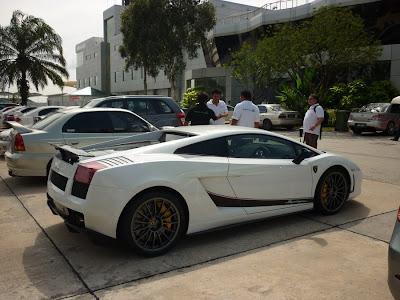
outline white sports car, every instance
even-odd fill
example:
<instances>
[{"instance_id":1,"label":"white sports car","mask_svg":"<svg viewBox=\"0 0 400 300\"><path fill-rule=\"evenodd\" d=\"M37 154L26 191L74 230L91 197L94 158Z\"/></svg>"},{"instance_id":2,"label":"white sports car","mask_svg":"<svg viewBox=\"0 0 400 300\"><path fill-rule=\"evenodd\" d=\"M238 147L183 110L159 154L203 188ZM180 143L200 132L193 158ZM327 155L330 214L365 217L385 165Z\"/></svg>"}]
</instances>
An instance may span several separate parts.
<instances>
[{"instance_id":1,"label":"white sports car","mask_svg":"<svg viewBox=\"0 0 400 300\"><path fill-rule=\"evenodd\" d=\"M222 126L197 126L166 129L84 147L79 149L58 145L59 152L53 160L48 183L48 203L52 211L63 218L70 229L81 231L91 230L113 238L121 238L137 251L145 256L154 256L166 252L185 234L191 234L219 227L307 210L314 208L325 214L333 214L339 211L347 200L359 195L361 191L362 174L358 166L346 158L333 154L325 153L280 135L257 129L226 125Z\"/></svg>"}]
</instances>

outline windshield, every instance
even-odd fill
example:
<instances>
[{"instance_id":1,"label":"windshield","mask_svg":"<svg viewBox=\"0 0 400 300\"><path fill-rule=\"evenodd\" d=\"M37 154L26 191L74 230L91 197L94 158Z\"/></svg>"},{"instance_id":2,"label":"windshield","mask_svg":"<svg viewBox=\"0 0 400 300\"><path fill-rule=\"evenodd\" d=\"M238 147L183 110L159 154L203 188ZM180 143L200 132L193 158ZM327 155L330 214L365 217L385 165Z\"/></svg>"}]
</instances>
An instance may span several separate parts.
<instances>
[{"instance_id":1,"label":"windshield","mask_svg":"<svg viewBox=\"0 0 400 300\"><path fill-rule=\"evenodd\" d=\"M62 116L64 113L59 112L55 112L55 113L50 114L43 119L34 124L31 128L38 129L38 130L42 130L55 120Z\"/></svg>"},{"instance_id":2,"label":"windshield","mask_svg":"<svg viewBox=\"0 0 400 300\"><path fill-rule=\"evenodd\" d=\"M274 111L288 111L288 109L287 109L283 106L271 106L271 109Z\"/></svg>"},{"instance_id":3,"label":"windshield","mask_svg":"<svg viewBox=\"0 0 400 300\"><path fill-rule=\"evenodd\" d=\"M369 103L371 104L364 105L364 106L360 108L359 112L365 112L374 113L385 112L389 105L389 103Z\"/></svg>"}]
</instances>

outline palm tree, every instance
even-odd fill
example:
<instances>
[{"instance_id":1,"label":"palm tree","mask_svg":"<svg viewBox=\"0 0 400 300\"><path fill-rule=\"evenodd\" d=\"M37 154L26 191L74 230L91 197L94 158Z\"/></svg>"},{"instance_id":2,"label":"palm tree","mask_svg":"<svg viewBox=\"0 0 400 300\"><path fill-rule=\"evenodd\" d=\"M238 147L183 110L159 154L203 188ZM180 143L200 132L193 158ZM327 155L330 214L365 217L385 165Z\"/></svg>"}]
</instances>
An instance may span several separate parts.
<instances>
[{"instance_id":1,"label":"palm tree","mask_svg":"<svg viewBox=\"0 0 400 300\"><path fill-rule=\"evenodd\" d=\"M43 89L48 83L48 79L54 84L62 88L63 86L63 76L68 78L69 74L65 67L66 63L65 59L62 54L62 39L54 30L41 19L33 16L27 15L18 10L13 12L10 25L5 27L0 26L0 78L3 78L6 84L12 84L16 83L20 94L22 104L26 106L31 82L38 91L39 86Z\"/></svg>"}]
</instances>

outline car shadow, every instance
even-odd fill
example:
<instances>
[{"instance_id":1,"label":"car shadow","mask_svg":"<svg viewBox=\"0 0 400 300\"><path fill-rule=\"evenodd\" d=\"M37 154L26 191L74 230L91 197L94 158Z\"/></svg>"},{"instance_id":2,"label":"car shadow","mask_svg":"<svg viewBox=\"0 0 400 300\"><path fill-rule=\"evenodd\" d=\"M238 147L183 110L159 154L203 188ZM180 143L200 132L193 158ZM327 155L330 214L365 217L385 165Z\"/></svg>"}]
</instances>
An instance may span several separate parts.
<instances>
[{"instance_id":1,"label":"car shadow","mask_svg":"<svg viewBox=\"0 0 400 300\"><path fill-rule=\"evenodd\" d=\"M361 222L368 216L369 209L362 204L355 201L335 216L320 216L314 212L309 212L284 216L230 227L188 236L183 239L169 252L161 256L150 258L146 258L136 254L128 247L113 239L98 235L84 233L80 234L71 233L62 222L46 227L37 235L34 246L26 248L23 261L26 274L33 285L49 298L71 295L87 292L85 285L92 291L103 289L143 279L152 280L156 275L173 276L172 271L189 272L188 268L195 266L201 268L206 265L217 264L222 260L234 259L238 255L245 255L265 250L269 247L290 243L299 239L312 240L321 247L327 246L327 241L315 236L328 230L346 230L337 225ZM42 251L45 258L38 267L32 268L30 262L39 255ZM58 273L63 272L63 280L54 280ZM76 272L84 283L77 281ZM341 217L342 213L353 218ZM59 271L54 271L56 265ZM50 259L51 263L45 264Z\"/></svg>"}]
</instances>

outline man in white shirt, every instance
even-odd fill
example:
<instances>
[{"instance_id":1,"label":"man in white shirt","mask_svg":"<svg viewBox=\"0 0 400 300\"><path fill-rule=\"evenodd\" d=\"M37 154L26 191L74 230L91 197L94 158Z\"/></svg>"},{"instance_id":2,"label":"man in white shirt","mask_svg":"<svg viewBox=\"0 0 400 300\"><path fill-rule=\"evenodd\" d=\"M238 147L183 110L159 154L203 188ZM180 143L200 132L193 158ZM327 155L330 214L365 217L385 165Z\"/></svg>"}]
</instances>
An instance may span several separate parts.
<instances>
[{"instance_id":1,"label":"man in white shirt","mask_svg":"<svg viewBox=\"0 0 400 300\"><path fill-rule=\"evenodd\" d=\"M207 103L208 108L212 109L214 112L218 120L214 120L210 119L210 124L213 125L224 125L225 123L225 117L228 116L228 110L226 104L223 100L219 99L221 98L221 91L218 89L214 89L212 92L212 99L210 99Z\"/></svg>"},{"instance_id":2,"label":"man in white shirt","mask_svg":"<svg viewBox=\"0 0 400 300\"><path fill-rule=\"evenodd\" d=\"M322 107L318 104L319 100L318 96L314 94L311 94L308 99L308 102L310 106L306 113L303 121L304 141L307 145L317 148L317 141L320 134L321 126L322 121L323 123L324 117L324 111Z\"/></svg>"},{"instance_id":3,"label":"man in white shirt","mask_svg":"<svg viewBox=\"0 0 400 300\"><path fill-rule=\"evenodd\" d=\"M240 98L241 102L236 105L234 111L232 118L232 125L233 125L258 128L258 126L260 119L260 115L258 107L251 101L251 93L247 90L242 90Z\"/></svg>"}]
</instances>

